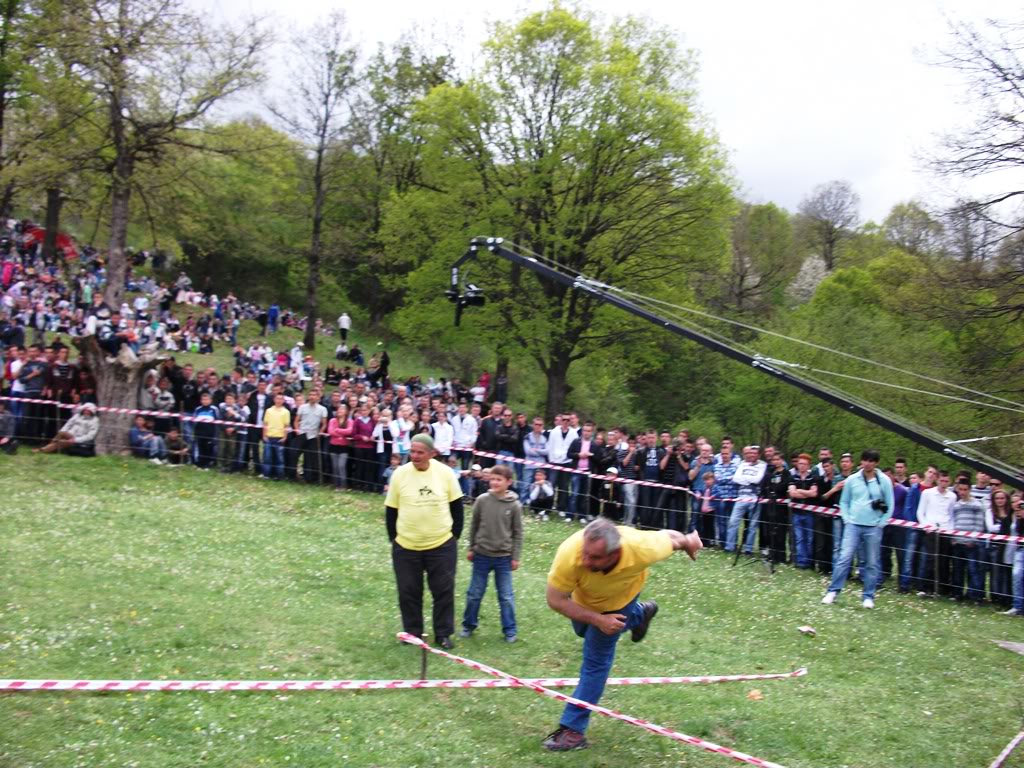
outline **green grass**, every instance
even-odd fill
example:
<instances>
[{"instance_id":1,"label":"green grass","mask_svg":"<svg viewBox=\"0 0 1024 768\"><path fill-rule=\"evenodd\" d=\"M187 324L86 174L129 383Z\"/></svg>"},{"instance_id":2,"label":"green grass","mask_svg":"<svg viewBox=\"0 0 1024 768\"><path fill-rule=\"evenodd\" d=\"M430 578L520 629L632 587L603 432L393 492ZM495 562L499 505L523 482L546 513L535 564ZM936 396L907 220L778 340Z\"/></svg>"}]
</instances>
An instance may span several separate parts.
<instances>
[{"instance_id":1,"label":"green grass","mask_svg":"<svg viewBox=\"0 0 1024 768\"><path fill-rule=\"evenodd\" d=\"M25 455L0 460L4 494L0 523L4 550L0 574L0 677L235 679L411 678L419 675L420 654L393 640L400 626L379 497L348 495L112 458L86 460ZM752 568L733 570L719 553L704 553L695 565L678 556L654 567L645 593L663 606L644 644L621 643L614 675L778 672L808 665L810 676L799 680L696 686L609 688L603 702L614 708L790 766L985 766L1021 727L1020 657L996 647L992 639L1024 640L1024 623L981 609L881 593L876 611L864 612L849 591L831 608L817 604L825 586L820 578L786 569L769 579ZM592 749L567 755L546 755L538 741L556 725L561 705L524 690L426 690L361 692L92 694L57 692L0 695L0 766L509 766L726 766L730 761L595 715L590 733ZM567 526L529 522L523 567L515 576L521 643L503 644L493 591L486 596L478 636L457 645L457 652L524 676L576 675L581 643L544 602L545 572ZM432 657L430 677L476 677L472 671ZM460 563L457 610L461 610L469 570ZM817 638L802 636L796 627L816 626ZM764 699L747 698L756 687Z\"/></svg>"}]
</instances>

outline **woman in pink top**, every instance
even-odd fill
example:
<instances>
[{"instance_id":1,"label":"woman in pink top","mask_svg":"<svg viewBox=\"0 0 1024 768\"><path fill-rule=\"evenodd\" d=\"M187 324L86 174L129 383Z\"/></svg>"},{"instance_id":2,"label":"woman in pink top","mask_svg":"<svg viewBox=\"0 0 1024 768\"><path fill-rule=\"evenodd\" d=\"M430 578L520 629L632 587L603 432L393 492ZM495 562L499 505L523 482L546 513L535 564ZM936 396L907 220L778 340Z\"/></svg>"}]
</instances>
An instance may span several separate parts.
<instances>
[{"instance_id":1,"label":"woman in pink top","mask_svg":"<svg viewBox=\"0 0 1024 768\"><path fill-rule=\"evenodd\" d=\"M337 490L344 490L347 486L347 466L350 448L350 439L354 430L353 420L349 416L349 411L347 405L339 404L332 419L328 422L328 432L334 483Z\"/></svg>"}]
</instances>

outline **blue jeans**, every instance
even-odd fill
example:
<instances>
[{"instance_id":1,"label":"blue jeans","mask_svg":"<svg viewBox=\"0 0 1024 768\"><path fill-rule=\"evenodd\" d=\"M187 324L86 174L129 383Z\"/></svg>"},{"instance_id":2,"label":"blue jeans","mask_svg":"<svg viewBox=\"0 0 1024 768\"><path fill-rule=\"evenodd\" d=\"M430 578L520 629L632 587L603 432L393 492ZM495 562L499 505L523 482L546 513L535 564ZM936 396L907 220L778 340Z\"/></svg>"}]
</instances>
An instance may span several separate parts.
<instances>
[{"instance_id":1,"label":"blue jeans","mask_svg":"<svg viewBox=\"0 0 1024 768\"><path fill-rule=\"evenodd\" d=\"M714 510L714 543L718 545L723 545L726 543L728 522L732 513L734 502L721 500L712 500L712 506Z\"/></svg>"},{"instance_id":2,"label":"blue jeans","mask_svg":"<svg viewBox=\"0 0 1024 768\"><path fill-rule=\"evenodd\" d=\"M919 546L920 530L911 528L899 528L898 531L902 534L902 538L899 542L897 550L897 559L899 566L899 589L908 590L912 587L916 554Z\"/></svg>"},{"instance_id":3,"label":"blue jeans","mask_svg":"<svg viewBox=\"0 0 1024 768\"><path fill-rule=\"evenodd\" d=\"M954 544L953 575L952 581L954 598L960 599L963 595L964 578L966 570L967 584L966 598L975 601L983 600L985 596L984 561L984 543L975 541L969 544L958 542Z\"/></svg>"},{"instance_id":4,"label":"blue jeans","mask_svg":"<svg viewBox=\"0 0 1024 768\"><path fill-rule=\"evenodd\" d=\"M586 475L573 473L571 476L571 492L568 503L568 514L569 518L583 517L589 514L589 498L590 478Z\"/></svg>"},{"instance_id":5,"label":"blue jeans","mask_svg":"<svg viewBox=\"0 0 1024 768\"><path fill-rule=\"evenodd\" d=\"M799 568L812 568L814 563L814 514L809 512L793 510L791 516L794 535L794 563Z\"/></svg>"},{"instance_id":6,"label":"blue jeans","mask_svg":"<svg viewBox=\"0 0 1024 768\"><path fill-rule=\"evenodd\" d=\"M263 473L265 477L271 477L284 478L284 458L285 446L282 438L268 438L264 441L263 464Z\"/></svg>"},{"instance_id":7,"label":"blue jeans","mask_svg":"<svg viewBox=\"0 0 1024 768\"><path fill-rule=\"evenodd\" d=\"M864 542L864 551L863 576L864 582L863 599L874 599L880 575L880 552L882 528L877 526L846 523L844 527L839 559L834 565L831 583L828 588L829 592L840 592L848 578L854 556Z\"/></svg>"},{"instance_id":8,"label":"blue jeans","mask_svg":"<svg viewBox=\"0 0 1024 768\"><path fill-rule=\"evenodd\" d=\"M643 611L635 597L624 608L610 612L622 614L626 617L623 631L612 635L607 635L594 626L575 621L571 622L575 633L584 639L583 648L583 657L579 682L573 694L574 698L594 704L599 702L614 661L616 645L622 633L633 629L643 622ZM559 724L581 733L585 732L588 727L591 711L567 703Z\"/></svg>"},{"instance_id":9,"label":"blue jeans","mask_svg":"<svg viewBox=\"0 0 1024 768\"><path fill-rule=\"evenodd\" d=\"M463 628L471 631L477 628L480 605L486 591L489 574L494 571L502 630L506 637L514 637L517 633L514 598L512 583L511 557L492 557L475 553L472 563L472 575L466 598L466 604L463 620Z\"/></svg>"},{"instance_id":10,"label":"blue jeans","mask_svg":"<svg viewBox=\"0 0 1024 768\"><path fill-rule=\"evenodd\" d=\"M1012 593L1013 600L1012 607L1018 611L1024 613L1024 546L1018 544L1014 556L1011 575Z\"/></svg>"},{"instance_id":11,"label":"blue jeans","mask_svg":"<svg viewBox=\"0 0 1024 768\"><path fill-rule=\"evenodd\" d=\"M744 539L743 551L748 554L752 552L760 518L760 506L756 498L753 499L743 499L735 502L728 520L728 524L725 551L732 552L736 550L740 526L745 516L750 515Z\"/></svg>"}]
</instances>

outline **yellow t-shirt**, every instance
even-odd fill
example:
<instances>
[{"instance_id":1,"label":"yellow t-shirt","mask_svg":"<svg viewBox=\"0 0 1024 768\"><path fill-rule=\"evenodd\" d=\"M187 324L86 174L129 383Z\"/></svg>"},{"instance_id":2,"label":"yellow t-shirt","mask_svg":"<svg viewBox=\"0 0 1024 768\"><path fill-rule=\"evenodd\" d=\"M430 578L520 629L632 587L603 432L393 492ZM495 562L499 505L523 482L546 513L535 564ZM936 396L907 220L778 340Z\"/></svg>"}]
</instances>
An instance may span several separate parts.
<instances>
[{"instance_id":1,"label":"yellow t-shirt","mask_svg":"<svg viewBox=\"0 0 1024 768\"><path fill-rule=\"evenodd\" d=\"M279 408L272 406L265 411L264 416L264 423L266 427L265 434L267 438L285 438L286 430L290 425L291 419L291 413L283 406Z\"/></svg>"},{"instance_id":2,"label":"yellow t-shirt","mask_svg":"<svg viewBox=\"0 0 1024 768\"><path fill-rule=\"evenodd\" d=\"M398 509L396 542L405 549L424 550L436 548L451 539L453 523L449 506L450 502L461 499L463 494L456 477L450 468L431 458L427 471L420 471L410 462L395 470L390 480L385 505Z\"/></svg>"},{"instance_id":3,"label":"yellow t-shirt","mask_svg":"<svg viewBox=\"0 0 1024 768\"><path fill-rule=\"evenodd\" d=\"M594 572L582 565L583 530L576 532L559 546L548 576L548 585L564 593L571 593L573 602L600 613L611 612L622 608L639 594L647 579L649 565L667 558L673 553L673 543L666 531L639 531L627 526L617 526L621 539L622 557L610 573Z\"/></svg>"}]
</instances>

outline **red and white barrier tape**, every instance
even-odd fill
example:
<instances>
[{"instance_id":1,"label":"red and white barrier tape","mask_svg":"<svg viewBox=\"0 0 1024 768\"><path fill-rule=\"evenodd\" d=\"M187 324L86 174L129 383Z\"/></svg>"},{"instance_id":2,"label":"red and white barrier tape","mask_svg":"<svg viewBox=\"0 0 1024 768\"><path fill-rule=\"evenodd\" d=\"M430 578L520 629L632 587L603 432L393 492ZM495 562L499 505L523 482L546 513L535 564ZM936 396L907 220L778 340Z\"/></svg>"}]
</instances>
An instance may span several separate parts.
<instances>
[{"instance_id":1,"label":"red and white barrier tape","mask_svg":"<svg viewBox=\"0 0 1024 768\"><path fill-rule=\"evenodd\" d=\"M549 469L583 475L606 482L661 488L685 493L699 499L705 498L685 487L649 481L622 478L612 475L599 475L565 466L545 463L488 452L474 451L474 455L510 462L527 464L536 468ZM987 541L1024 543L1024 536L1018 536L948 529L899 519L890 519L887 524L899 527L911 528L948 535ZM783 504L795 510L808 511L825 516L838 517L842 513L836 508L794 502L789 500L774 500L776 504ZM737 498L711 497L712 501L734 502L741 500ZM773 500L758 498L758 503L769 503Z\"/></svg>"},{"instance_id":2,"label":"red and white barrier tape","mask_svg":"<svg viewBox=\"0 0 1024 768\"><path fill-rule=\"evenodd\" d=\"M688 488L649 481L620 478L616 476L593 474L583 470L481 451L473 451L474 455L543 468L583 475L602 481L653 487L685 492L697 498L702 498ZM200 419L185 414L91 405L99 412L117 413L123 415L141 415L167 419L178 419L208 424L222 424L242 430L262 429L262 425L245 422ZM987 541L1024 543L1024 537L940 528L911 521L891 519L888 524L900 527L914 528L928 532L936 532L946 535ZM777 500L776 503L785 504L791 508L836 517L841 513L834 508L798 503L786 500ZM75 409L81 405L66 404L51 400L0 396L0 400L15 400L25 403L52 405L62 408ZM738 499L713 497L715 501L737 501ZM768 503L769 499L757 499L762 503Z\"/></svg>"},{"instance_id":3,"label":"red and white barrier tape","mask_svg":"<svg viewBox=\"0 0 1024 768\"><path fill-rule=\"evenodd\" d=\"M579 678L525 678L521 683L506 679L368 680L299 680L239 681L217 680L194 681L182 680L106 680L0 679L0 691L28 691L141 692L224 691L296 691L361 690L512 688L527 685L539 685L549 687L572 687L578 684ZM610 678L606 685L623 686L670 684L705 684L798 678L807 674L806 667L786 673L739 675L627 677Z\"/></svg>"},{"instance_id":4,"label":"red and white barrier tape","mask_svg":"<svg viewBox=\"0 0 1024 768\"><path fill-rule=\"evenodd\" d=\"M759 758L719 745L631 716L554 691L541 685L524 680L487 665L434 648L417 637L404 633L399 633L398 637L411 644L426 648L431 652L489 675L511 681L522 687L528 688L541 695L566 703L571 704L644 729L656 734L712 752L730 757L735 760L763 768L783 768L779 764Z\"/></svg>"},{"instance_id":5,"label":"red and white barrier tape","mask_svg":"<svg viewBox=\"0 0 1024 768\"><path fill-rule=\"evenodd\" d=\"M1024 731L1020 731L1014 738L991 764L989 768L1000 768L1005 762L1010 755L1019 745L1024 739Z\"/></svg>"}]
</instances>

